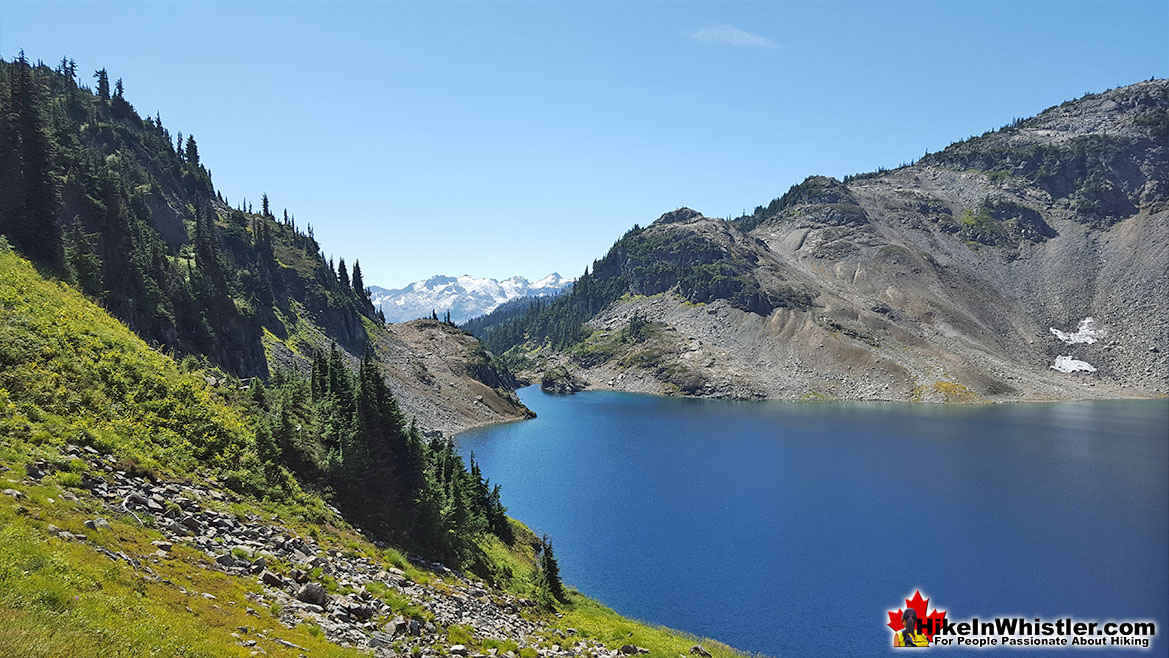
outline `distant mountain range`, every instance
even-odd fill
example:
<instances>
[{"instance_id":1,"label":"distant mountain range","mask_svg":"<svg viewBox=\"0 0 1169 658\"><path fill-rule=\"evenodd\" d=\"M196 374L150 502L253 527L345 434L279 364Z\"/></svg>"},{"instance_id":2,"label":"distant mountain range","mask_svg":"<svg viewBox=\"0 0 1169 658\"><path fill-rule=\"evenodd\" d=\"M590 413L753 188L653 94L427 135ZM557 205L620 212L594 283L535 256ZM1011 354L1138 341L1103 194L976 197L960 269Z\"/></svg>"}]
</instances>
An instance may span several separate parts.
<instances>
[{"instance_id":1,"label":"distant mountain range","mask_svg":"<svg viewBox=\"0 0 1169 658\"><path fill-rule=\"evenodd\" d=\"M415 282L399 289L388 289L376 286L370 286L374 307L380 308L389 322L402 322L429 316L433 310L443 317L448 310L452 320L457 323L491 312L504 303L520 298L555 296L570 287L573 281L554 272L532 283L522 276L514 276L501 281L490 278L477 278L466 275L456 277L439 275Z\"/></svg>"}]
</instances>

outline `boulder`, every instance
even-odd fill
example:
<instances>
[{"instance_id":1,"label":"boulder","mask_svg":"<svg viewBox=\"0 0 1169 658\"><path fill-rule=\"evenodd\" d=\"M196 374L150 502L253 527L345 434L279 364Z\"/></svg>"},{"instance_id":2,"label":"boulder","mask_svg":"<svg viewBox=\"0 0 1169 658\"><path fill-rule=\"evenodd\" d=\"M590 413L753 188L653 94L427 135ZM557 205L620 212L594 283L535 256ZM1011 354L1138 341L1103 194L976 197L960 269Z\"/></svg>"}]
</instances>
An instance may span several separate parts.
<instances>
[{"instance_id":1,"label":"boulder","mask_svg":"<svg viewBox=\"0 0 1169 658\"><path fill-rule=\"evenodd\" d=\"M353 603L349 605L347 609L348 614L354 618L363 621L367 621L373 617L375 613L374 609L371 606Z\"/></svg>"},{"instance_id":2,"label":"boulder","mask_svg":"<svg viewBox=\"0 0 1169 658\"><path fill-rule=\"evenodd\" d=\"M94 519L85 521L85 526L92 530L109 530L111 525L103 518Z\"/></svg>"},{"instance_id":3,"label":"boulder","mask_svg":"<svg viewBox=\"0 0 1169 658\"><path fill-rule=\"evenodd\" d=\"M405 634L408 632L408 624L405 618L401 615L397 615L389 622L383 626L383 630L392 636L394 635Z\"/></svg>"},{"instance_id":4,"label":"boulder","mask_svg":"<svg viewBox=\"0 0 1169 658\"><path fill-rule=\"evenodd\" d=\"M277 574L268 570L264 570L262 573L260 578L263 583L270 586L278 588L282 588L286 585L282 577Z\"/></svg>"},{"instance_id":5,"label":"boulder","mask_svg":"<svg viewBox=\"0 0 1169 658\"><path fill-rule=\"evenodd\" d=\"M374 648L391 647L394 641L393 636L384 632L374 632L369 639L369 647Z\"/></svg>"},{"instance_id":6,"label":"boulder","mask_svg":"<svg viewBox=\"0 0 1169 658\"><path fill-rule=\"evenodd\" d=\"M315 582L308 582L300 588L295 598L303 602L325 607L329 601L329 597L323 586Z\"/></svg>"},{"instance_id":7,"label":"boulder","mask_svg":"<svg viewBox=\"0 0 1169 658\"><path fill-rule=\"evenodd\" d=\"M711 654L700 644L696 644L690 648L689 653L693 655L697 655L706 658L710 658Z\"/></svg>"}]
</instances>

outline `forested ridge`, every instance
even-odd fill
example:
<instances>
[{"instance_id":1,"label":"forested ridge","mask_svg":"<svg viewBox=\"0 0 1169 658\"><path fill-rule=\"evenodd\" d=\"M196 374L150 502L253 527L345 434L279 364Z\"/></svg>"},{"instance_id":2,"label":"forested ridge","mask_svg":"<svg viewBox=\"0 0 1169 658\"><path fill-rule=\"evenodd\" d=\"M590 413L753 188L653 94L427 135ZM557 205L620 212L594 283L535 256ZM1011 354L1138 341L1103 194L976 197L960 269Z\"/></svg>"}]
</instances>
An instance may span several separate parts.
<instances>
[{"instance_id":1,"label":"forested ridge","mask_svg":"<svg viewBox=\"0 0 1169 658\"><path fill-rule=\"evenodd\" d=\"M265 329L284 339L303 316L355 355L362 352L367 341L362 319L378 320L357 261L349 272L344 260L327 259L314 237L311 225L299 226L287 209L277 214L265 193L258 208L243 200L233 206L212 184L211 171L203 164L195 136L170 131L160 116L141 118L126 98L125 86L119 78L112 87L105 69L94 72L95 90L82 84L85 77L67 57L54 68L25 60L23 54L13 62L0 62L0 161L4 191L0 207L0 234L48 273L75 284L147 340L179 355L198 355L229 372L242 377L269 375L261 338Z\"/></svg>"},{"instance_id":2,"label":"forested ridge","mask_svg":"<svg viewBox=\"0 0 1169 658\"><path fill-rule=\"evenodd\" d=\"M402 412L379 369L369 338L383 320L371 303L359 263L326 258L309 225L301 227L286 209L277 214L265 193L256 209L244 200L233 206L212 184L194 135L173 134L158 115L142 119L126 99L125 85L102 69L93 73L96 89L85 86L75 64L66 57L54 68L29 62L22 53L14 62L0 61L0 247L10 244L45 275L71 284L154 346L178 359L182 369L219 368L228 375L208 374L247 425L222 424L218 409L192 408L204 414L178 452L154 463L168 470L196 455L233 490L271 500L294 500L303 487L323 495L372 536L447 563L489 570L478 541L489 534L510 543L513 535L497 487L491 487L474 462L466 465L447 438L427 438ZM2 334L0 393L12 408L4 417L5 432L35 432L44 414L61 414L79 427L88 427L105 412L62 399L65 389L48 394L29 384L45 372L61 372L86 399L127 396L127 404L179 409L187 404L164 384L138 380L110 391L112 374L98 374L124 367L95 352L90 362L64 348L37 352L47 338L29 330L27 314L14 313ZM282 339L307 320L327 338L310 352L310 370L270 368L262 338L266 330ZM102 436L81 429L81 441L112 449L144 429L137 426ZM362 356L354 373L347 353ZM73 322L65 333L85 330Z\"/></svg>"}]
</instances>

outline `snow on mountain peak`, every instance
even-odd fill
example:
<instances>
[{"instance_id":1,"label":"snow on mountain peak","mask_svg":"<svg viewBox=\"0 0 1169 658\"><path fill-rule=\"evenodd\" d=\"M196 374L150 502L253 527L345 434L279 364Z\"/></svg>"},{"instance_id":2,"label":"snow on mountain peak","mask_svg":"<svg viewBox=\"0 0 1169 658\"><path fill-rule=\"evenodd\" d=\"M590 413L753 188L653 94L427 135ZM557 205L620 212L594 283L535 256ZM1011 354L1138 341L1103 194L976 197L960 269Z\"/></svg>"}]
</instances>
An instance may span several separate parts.
<instances>
[{"instance_id":1,"label":"snow on mountain peak","mask_svg":"<svg viewBox=\"0 0 1169 658\"><path fill-rule=\"evenodd\" d=\"M573 280L564 278L558 273L554 272L546 276L531 284L531 287L535 289L550 288L562 288L565 284L573 282Z\"/></svg>"},{"instance_id":2,"label":"snow on mountain peak","mask_svg":"<svg viewBox=\"0 0 1169 658\"><path fill-rule=\"evenodd\" d=\"M531 284L524 276L513 276L501 281L489 278L476 278L469 275L453 276L438 275L412 283L399 289L388 289L370 285L374 305L382 310L388 322L399 322L430 316L432 311L444 316L449 309L452 321L459 323L490 312L502 304L519 297L556 295L570 286L573 280L563 278L557 273L552 273Z\"/></svg>"}]
</instances>

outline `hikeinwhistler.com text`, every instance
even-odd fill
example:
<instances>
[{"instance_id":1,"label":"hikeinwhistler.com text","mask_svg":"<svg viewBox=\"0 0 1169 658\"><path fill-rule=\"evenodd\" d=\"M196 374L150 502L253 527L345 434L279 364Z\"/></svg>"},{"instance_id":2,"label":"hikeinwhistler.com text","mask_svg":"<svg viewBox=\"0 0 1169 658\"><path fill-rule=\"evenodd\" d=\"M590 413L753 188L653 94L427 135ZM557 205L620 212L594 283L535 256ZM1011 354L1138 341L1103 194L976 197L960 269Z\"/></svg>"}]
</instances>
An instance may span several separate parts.
<instances>
[{"instance_id":1,"label":"hikeinwhistler.com text","mask_svg":"<svg viewBox=\"0 0 1169 658\"><path fill-rule=\"evenodd\" d=\"M918 620L919 633L932 634L930 646L955 646L974 648L1033 647L1037 648L1052 647L1120 648L1127 647L1146 649L1151 647L1156 633L1156 624L1152 621L1078 621L1071 618L1062 618L1057 620L1027 619L1020 617L998 617L988 620L952 621L948 619Z\"/></svg>"}]
</instances>

